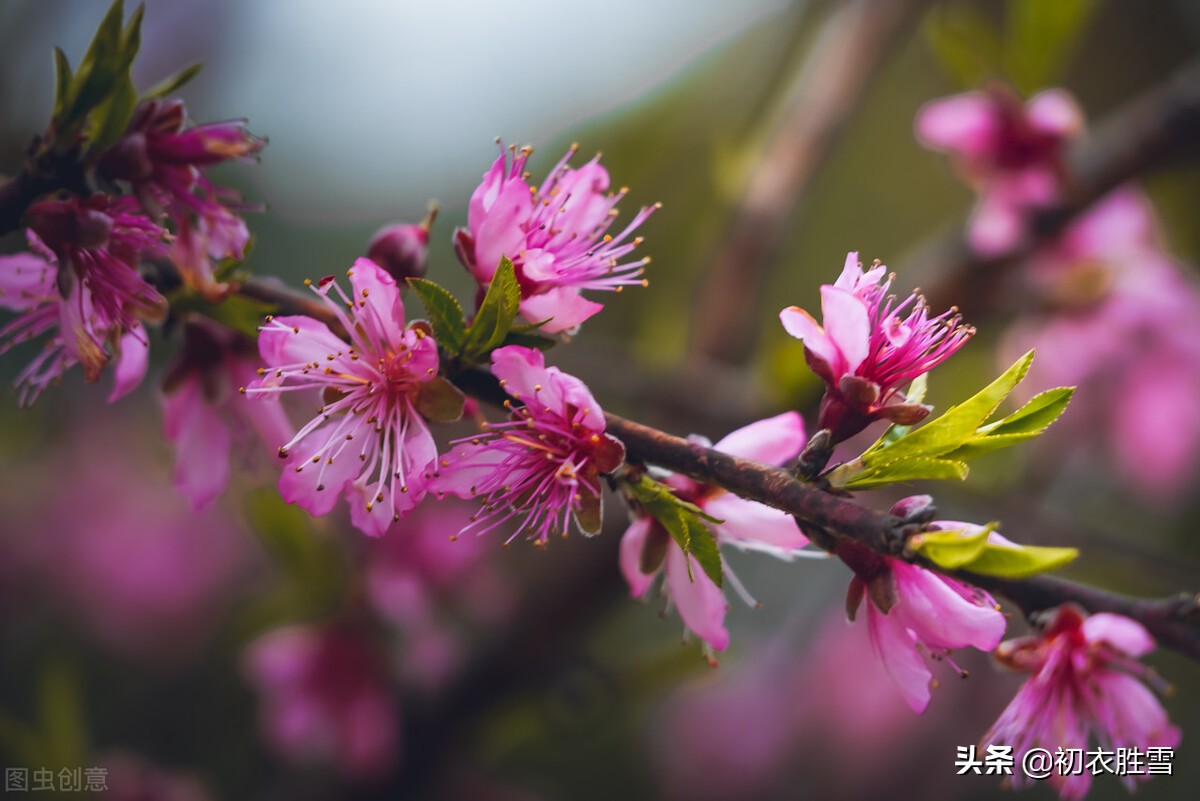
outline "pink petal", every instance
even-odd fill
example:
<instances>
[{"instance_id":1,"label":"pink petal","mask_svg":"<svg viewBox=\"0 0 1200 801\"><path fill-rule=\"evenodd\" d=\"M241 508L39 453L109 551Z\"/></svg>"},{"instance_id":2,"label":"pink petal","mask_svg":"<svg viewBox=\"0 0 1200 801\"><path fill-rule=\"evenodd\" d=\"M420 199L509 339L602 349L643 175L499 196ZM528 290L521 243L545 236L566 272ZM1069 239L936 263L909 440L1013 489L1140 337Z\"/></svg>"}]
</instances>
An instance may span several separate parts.
<instances>
[{"instance_id":1,"label":"pink petal","mask_svg":"<svg viewBox=\"0 0 1200 801\"><path fill-rule=\"evenodd\" d=\"M113 403L126 395L140 385L147 371L149 362L149 346L144 329L140 323L135 323L128 332L123 335L120 340L118 356L114 366L114 385L107 399L107 403Z\"/></svg>"},{"instance_id":2,"label":"pink petal","mask_svg":"<svg viewBox=\"0 0 1200 801\"><path fill-rule=\"evenodd\" d=\"M376 263L366 258L358 258L350 270L351 298L359 306L357 318L375 333L374 339L381 342L392 342L398 338L405 326L405 316L399 289L394 278Z\"/></svg>"},{"instance_id":3,"label":"pink petal","mask_svg":"<svg viewBox=\"0 0 1200 801\"><path fill-rule=\"evenodd\" d=\"M447 454L438 459L438 471L427 484L428 490L439 494L453 494L461 498L470 499L475 497L480 486L501 467L507 455L499 449L486 447L467 442L456 446Z\"/></svg>"},{"instance_id":4,"label":"pink petal","mask_svg":"<svg viewBox=\"0 0 1200 801\"><path fill-rule=\"evenodd\" d=\"M498 348L492 352L492 372L501 382L506 392L514 398L529 405L536 398L540 405L559 410L563 409L564 400L558 383L552 381L546 367L543 353L536 349L513 345Z\"/></svg>"},{"instance_id":5,"label":"pink petal","mask_svg":"<svg viewBox=\"0 0 1200 801\"><path fill-rule=\"evenodd\" d=\"M972 250L982 257L1000 256L1014 249L1025 236L1025 215L1016 198L1009 193L994 185L991 189L982 196L974 211L968 224L967 239Z\"/></svg>"},{"instance_id":6,"label":"pink petal","mask_svg":"<svg viewBox=\"0 0 1200 801\"><path fill-rule=\"evenodd\" d=\"M869 351L870 325L869 310L865 303L853 293L825 284L821 287L823 320L825 332L843 358L845 366L841 372L853 373L865 359Z\"/></svg>"},{"instance_id":7,"label":"pink petal","mask_svg":"<svg viewBox=\"0 0 1200 801\"><path fill-rule=\"evenodd\" d=\"M1042 91L1033 97L1026 106L1026 115L1031 126L1043 133L1068 137L1073 136L1082 130L1084 122L1083 112L1071 94L1061 89Z\"/></svg>"},{"instance_id":8,"label":"pink petal","mask_svg":"<svg viewBox=\"0 0 1200 801\"><path fill-rule=\"evenodd\" d=\"M527 184L518 178L503 181L491 188L484 196L484 200L491 200L485 212L475 214L469 225L475 240L475 278L482 283L490 282L503 256L516 260L523 247L526 236L525 225L532 211L532 198ZM472 209L476 208L473 195Z\"/></svg>"},{"instance_id":9,"label":"pink petal","mask_svg":"<svg viewBox=\"0 0 1200 801\"><path fill-rule=\"evenodd\" d=\"M990 606L979 605L965 598L948 584L949 580L916 566L894 560L890 562L895 579L899 602L891 613L911 629L920 641L933 648L958 648L970 645L989 652L998 645L1004 634L1006 622L1002 613Z\"/></svg>"},{"instance_id":10,"label":"pink petal","mask_svg":"<svg viewBox=\"0 0 1200 801\"><path fill-rule=\"evenodd\" d=\"M350 511L351 521L354 526L368 536L377 538L383 536L393 524L396 513L390 488L385 484L379 492L383 500L378 499L374 477L365 483L354 481L345 492Z\"/></svg>"},{"instance_id":11,"label":"pink petal","mask_svg":"<svg viewBox=\"0 0 1200 801\"><path fill-rule=\"evenodd\" d=\"M55 284L57 275L57 266L32 253L20 253L8 256L0 256L0 308L16 311L26 311L44 302L54 299L57 295Z\"/></svg>"},{"instance_id":12,"label":"pink petal","mask_svg":"<svg viewBox=\"0 0 1200 801\"><path fill-rule=\"evenodd\" d=\"M279 367L316 362L323 365L329 355L343 352L348 348L348 344L333 334L325 324L307 316L285 316L274 318L273 324L263 328L259 334L259 351L266 365Z\"/></svg>"},{"instance_id":13,"label":"pink petal","mask_svg":"<svg viewBox=\"0 0 1200 801\"><path fill-rule=\"evenodd\" d=\"M604 308L602 304L587 300L575 289L567 287L556 287L547 291L532 295L520 302L520 313L528 322L539 322L549 319L540 330L546 333L553 334L571 331Z\"/></svg>"},{"instance_id":14,"label":"pink petal","mask_svg":"<svg viewBox=\"0 0 1200 801\"><path fill-rule=\"evenodd\" d=\"M653 519L648 517L636 517L625 532L620 543L619 564L622 573L629 586L631 597L640 598L647 592L654 579L654 575L641 572L641 561L643 548L647 537L654 523Z\"/></svg>"},{"instance_id":15,"label":"pink petal","mask_svg":"<svg viewBox=\"0 0 1200 801\"><path fill-rule=\"evenodd\" d=\"M203 395L202 383L196 378L190 378L164 399L164 421L167 437L176 447L176 460L173 481L176 490L189 499L194 510L198 511L211 504L227 485L230 473L229 457L231 445L231 434L225 422Z\"/></svg>"},{"instance_id":16,"label":"pink petal","mask_svg":"<svg viewBox=\"0 0 1200 801\"><path fill-rule=\"evenodd\" d=\"M327 456L321 456L316 464L312 462L313 457L329 443L333 451L342 443L343 435L334 423L327 423L310 434L295 447L282 472L278 484L279 490L285 501L299 506L315 516L327 515L334 508L346 483L356 477L361 463L353 450L346 449L329 464ZM330 443L332 437L336 437L336 442Z\"/></svg>"},{"instance_id":17,"label":"pink petal","mask_svg":"<svg viewBox=\"0 0 1200 801\"><path fill-rule=\"evenodd\" d=\"M729 636L723 620L729 607L722 592L706 575L693 557L687 556L673 543L669 548L665 566L667 591L686 627L716 650L723 651L728 646ZM688 567L690 561L694 580L689 580Z\"/></svg>"},{"instance_id":18,"label":"pink petal","mask_svg":"<svg viewBox=\"0 0 1200 801\"><path fill-rule=\"evenodd\" d=\"M731 494L723 494L702 503L702 508L708 513L725 521L712 526L722 540L731 540L744 549L758 550L780 558L790 558L791 552L807 546L808 541L792 516L766 505L742 499Z\"/></svg>"},{"instance_id":19,"label":"pink petal","mask_svg":"<svg viewBox=\"0 0 1200 801\"><path fill-rule=\"evenodd\" d=\"M796 412L786 412L779 415L752 423L728 434L715 445L715 449L738 457L756 460L770 465L781 466L797 457L807 442L803 418Z\"/></svg>"},{"instance_id":20,"label":"pink petal","mask_svg":"<svg viewBox=\"0 0 1200 801\"><path fill-rule=\"evenodd\" d=\"M1085 638L1092 643L1105 642L1127 655L1136 658L1149 653L1155 649L1155 641L1141 624L1127 617L1108 613L1096 613L1083 620L1082 628Z\"/></svg>"},{"instance_id":21,"label":"pink petal","mask_svg":"<svg viewBox=\"0 0 1200 801\"><path fill-rule=\"evenodd\" d=\"M791 306L780 311L780 320L788 334L803 341L805 347L815 359L827 365L831 374L835 380L845 371L841 354L822 328L808 312L795 306Z\"/></svg>"},{"instance_id":22,"label":"pink petal","mask_svg":"<svg viewBox=\"0 0 1200 801\"><path fill-rule=\"evenodd\" d=\"M929 685L932 675L916 648L912 637L895 615L885 615L872 604L868 604L867 620L871 643L893 682L900 691L903 698L914 712L921 713L927 706L931 696Z\"/></svg>"},{"instance_id":23,"label":"pink petal","mask_svg":"<svg viewBox=\"0 0 1200 801\"><path fill-rule=\"evenodd\" d=\"M986 95L974 92L931 101L918 111L915 122L916 136L925 147L937 150L955 151L969 157L977 157L992 149L997 121L993 103Z\"/></svg>"},{"instance_id":24,"label":"pink petal","mask_svg":"<svg viewBox=\"0 0 1200 801\"><path fill-rule=\"evenodd\" d=\"M854 291L863 277L863 272L860 265L859 254L856 250L848 253L844 263L843 270L834 284L835 287L849 291Z\"/></svg>"},{"instance_id":25,"label":"pink petal","mask_svg":"<svg viewBox=\"0 0 1200 801\"><path fill-rule=\"evenodd\" d=\"M1174 748L1181 739L1180 729L1171 724L1158 698L1139 680L1127 674L1105 669L1093 676L1093 682L1100 691L1093 699L1093 715L1105 724L1106 733L1115 747L1161 747Z\"/></svg>"}]
</instances>

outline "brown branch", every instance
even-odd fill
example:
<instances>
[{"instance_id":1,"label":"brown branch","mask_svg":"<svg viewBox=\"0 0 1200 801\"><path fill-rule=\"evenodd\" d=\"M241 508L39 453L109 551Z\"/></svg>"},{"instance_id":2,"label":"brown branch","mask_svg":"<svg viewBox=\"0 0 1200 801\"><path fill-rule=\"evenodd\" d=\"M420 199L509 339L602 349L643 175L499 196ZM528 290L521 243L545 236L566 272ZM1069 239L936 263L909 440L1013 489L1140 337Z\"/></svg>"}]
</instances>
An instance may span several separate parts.
<instances>
[{"instance_id":1,"label":"brown branch","mask_svg":"<svg viewBox=\"0 0 1200 801\"><path fill-rule=\"evenodd\" d=\"M1006 272L1000 268L1027 256L1038 244L1062 232L1071 221L1117 187L1145 173L1200 155L1200 60L1192 60L1166 81L1132 100L1101 122L1090 137L1072 149L1068 162L1069 183L1062 201L1034 213L1031 228L1034 236L1013 251L996 258L985 259L973 254L958 231L923 249L902 272L925 288L932 308L960 305L976 322L985 314L997 311L996 302L1006 294L996 291Z\"/></svg>"},{"instance_id":2,"label":"brown branch","mask_svg":"<svg viewBox=\"0 0 1200 801\"><path fill-rule=\"evenodd\" d=\"M848 540L888 556L905 558L906 538L920 528L895 516L875 511L847 497L828 492L815 485L798 480L786 470L728 454L610 413L606 413L607 432L624 442L629 461L653 464L792 514L813 540L830 550L837 540ZM1046 575L1018 581L962 573L967 580L1011 599L1028 616L1067 602L1077 602L1090 611L1114 612L1139 620L1160 643L1200 661L1200 596L1181 596L1157 599L1133 598ZM330 308L275 282L248 280L238 291L287 313L307 314L340 331ZM491 374L473 367L450 377L461 389L475 398L498 405L508 397Z\"/></svg>"},{"instance_id":3,"label":"brown branch","mask_svg":"<svg viewBox=\"0 0 1200 801\"><path fill-rule=\"evenodd\" d=\"M691 346L693 361L713 360L734 364L744 363L752 353L757 327L745 323L754 318L777 244L787 229L794 213L844 127L855 112L886 57L929 0L849 0L838 5L825 24L819 40L787 92L786 106L747 179L729 228L717 248L698 297Z\"/></svg>"}]
</instances>

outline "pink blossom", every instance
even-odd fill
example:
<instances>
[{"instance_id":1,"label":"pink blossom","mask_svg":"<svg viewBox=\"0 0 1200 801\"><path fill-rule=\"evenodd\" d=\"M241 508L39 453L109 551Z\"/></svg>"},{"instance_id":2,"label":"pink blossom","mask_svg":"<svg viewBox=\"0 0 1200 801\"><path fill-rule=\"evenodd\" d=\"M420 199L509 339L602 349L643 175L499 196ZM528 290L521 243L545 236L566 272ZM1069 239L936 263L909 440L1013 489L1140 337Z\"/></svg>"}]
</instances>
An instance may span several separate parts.
<instances>
[{"instance_id":1,"label":"pink blossom","mask_svg":"<svg viewBox=\"0 0 1200 801\"><path fill-rule=\"evenodd\" d=\"M259 371L261 377L246 387L247 394L260 398L293 391L312 392L322 399L316 415L278 450L288 461L278 484L283 498L317 516L329 513L343 495L349 504L353 524L369 536L381 536L399 516L415 507L426 493L426 475L438 454L424 414L458 404L447 416L454 417L461 411L461 396L437 375L439 363L436 343L423 323L405 327L404 311L396 281L372 261L360 258L348 272L353 294L348 297L331 275L312 288L331 310L351 339L349 343L336 336L325 323L307 316L271 317L259 334L259 351L267 367ZM340 303L329 297L335 291Z\"/></svg>"},{"instance_id":2,"label":"pink blossom","mask_svg":"<svg viewBox=\"0 0 1200 801\"><path fill-rule=\"evenodd\" d=\"M438 213L435 205L421 223L398 223L386 226L377 231L368 244L368 257L382 267L398 281L403 281L409 278L420 278L425 275L429 233Z\"/></svg>"},{"instance_id":3,"label":"pink blossom","mask_svg":"<svg viewBox=\"0 0 1200 801\"><path fill-rule=\"evenodd\" d=\"M983 739L982 743L1011 746L1018 765L1025 753L1033 747L1087 750L1090 738L1107 750L1160 747L1174 748L1182 738L1179 729L1171 724L1157 698L1142 682L1160 683L1154 673L1135 660L1154 650L1154 640L1140 623L1119 615L1104 613L1087 616L1081 608L1068 603L1051 613L1038 633L1002 643L996 651L997 660L1010 668L1032 674ZM1081 799L1090 790L1091 776L1087 770L1064 771L1060 768L1048 778L1063 799ZM1127 774L1121 780L1132 793L1137 782L1149 777ZM1019 787L1029 780L1019 772L1013 775L1013 785Z\"/></svg>"},{"instance_id":4,"label":"pink blossom","mask_svg":"<svg viewBox=\"0 0 1200 801\"><path fill-rule=\"evenodd\" d=\"M226 487L230 474L230 456L234 441L245 441L245 433L251 431L272 451L290 438L292 429L280 404L270 399L248 404L239 396L238 389L257 379L258 360L253 341L238 333L202 319L192 319L185 325L183 348L164 379L162 400L166 438L176 447L174 488L189 499L194 509L199 510L211 504Z\"/></svg>"},{"instance_id":5,"label":"pink blossom","mask_svg":"<svg viewBox=\"0 0 1200 801\"><path fill-rule=\"evenodd\" d=\"M395 766L401 742L396 704L380 654L376 653L366 633L341 622L314 626L291 626L266 633L247 647L243 665L248 680L261 695L260 730L269 747L291 761L331 763L347 776L364 779L381 777Z\"/></svg>"},{"instance_id":6,"label":"pink blossom","mask_svg":"<svg viewBox=\"0 0 1200 801\"><path fill-rule=\"evenodd\" d=\"M878 263L864 273L856 252L850 252L836 284L821 286L823 326L804 310L792 305L779 314L786 332L803 341L807 363L827 385L818 417L818 428L831 430L835 442L848 438L879 418L908 425L921 421L930 411L929 407L908 402L901 387L945 361L973 335L975 329L964 325L954 309L932 317L922 296L913 294L897 304L895 295L887 295L894 276L886 276L886 267Z\"/></svg>"},{"instance_id":7,"label":"pink blossom","mask_svg":"<svg viewBox=\"0 0 1200 801\"><path fill-rule=\"evenodd\" d=\"M1026 105L1008 89L996 85L984 91L972 92L932 101L919 110L915 123L917 138L928 148L953 153L964 176L980 196L967 230L968 243L982 256L997 256L1009 251L1026 238L1028 212L1057 200L1063 179L1064 146L1083 129L1083 116L1074 99L1064 90L1048 90L1033 97Z\"/></svg>"},{"instance_id":8,"label":"pink blossom","mask_svg":"<svg viewBox=\"0 0 1200 801\"><path fill-rule=\"evenodd\" d=\"M243 221L230 210L244 207L237 192L214 185L201 170L227 161L253 159L266 143L252 135L241 120L205 124L187 128L187 111L181 100L148 99L135 110L125 135L99 157L97 170L102 179L129 185L145 210L156 218L166 214L171 218L178 240L170 255L188 285L211 300L217 300L228 290L213 279L213 266L225 259L242 259L249 236Z\"/></svg>"},{"instance_id":9,"label":"pink blossom","mask_svg":"<svg viewBox=\"0 0 1200 801\"><path fill-rule=\"evenodd\" d=\"M515 601L514 591L495 568L494 560L484 559L487 543L482 538L456 536L468 522L473 508L463 501L448 498L440 501L429 499L400 522L388 537L366 542L365 588L373 608L403 634L400 665L406 679L427 692L441 687L458 672L465 654L464 639L470 624L497 625L509 615Z\"/></svg>"},{"instance_id":10,"label":"pink blossom","mask_svg":"<svg viewBox=\"0 0 1200 801\"><path fill-rule=\"evenodd\" d=\"M837 555L855 572L846 597L847 615L853 621L864 597L871 599L867 609L867 624L872 646L907 703L917 713L924 711L931 697L930 684L932 676L925 659L943 660L962 673L950 657L950 650L970 646L988 652L998 644L1005 631L1006 621L993 598L983 590L912 564L878 554L849 541L839 541ZM982 527L951 521L940 521L929 524L933 530L962 530L967 533L977 533Z\"/></svg>"},{"instance_id":11,"label":"pink blossom","mask_svg":"<svg viewBox=\"0 0 1200 801\"><path fill-rule=\"evenodd\" d=\"M624 446L605 432L605 415L582 382L554 367L546 367L542 352L518 346L506 346L492 351L492 371L508 394L523 406L505 402L511 413L509 422L487 425L484 434L458 440L452 451L440 461L439 471L432 484L437 492L482 500L483 506L463 532L485 533L515 517L523 519L508 541L525 532L538 545L545 545L551 534L567 534L572 516L583 533L592 534L600 530L600 474L614 471L624 459Z\"/></svg>"},{"instance_id":12,"label":"pink blossom","mask_svg":"<svg viewBox=\"0 0 1200 801\"><path fill-rule=\"evenodd\" d=\"M618 291L624 286L645 283L641 276L649 258L621 263L643 240L630 236L658 206L642 208L630 223L615 236L607 233L617 215L616 206L628 191L609 192L609 176L596 157L578 169L566 165L578 148L573 146L537 190L528 184L525 166L532 149L510 147L507 152L502 145L500 155L470 199L467 228L456 232L455 245L460 259L482 287L489 284L503 256L513 261L521 291L520 313L531 322L547 321L542 330L552 333L570 331L602 309L602 304L583 299L582 290Z\"/></svg>"},{"instance_id":13,"label":"pink blossom","mask_svg":"<svg viewBox=\"0 0 1200 801\"><path fill-rule=\"evenodd\" d=\"M633 597L646 596L658 572L664 573L663 589L688 629L715 651L725 651L730 637L723 621L728 607L723 591L705 574L695 559L674 545L668 532L653 517L640 516L628 527L621 542L620 565ZM768 553L779 558L790 559L809 542L791 516L781 511L731 494L718 487L699 483L682 475L671 475L664 480L681 499L692 503L723 522L711 524L711 529L719 544ZM797 413L789 412L739 428L714 445L717 451L778 466L796 458L806 443L803 420ZM748 598L735 576L726 569L726 579Z\"/></svg>"},{"instance_id":14,"label":"pink blossom","mask_svg":"<svg viewBox=\"0 0 1200 801\"><path fill-rule=\"evenodd\" d=\"M0 258L0 305L19 314L0 330L0 355L22 342L45 336L45 347L17 377L21 404L33 403L42 390L75 364L82 364L87 381L96 381L104 367L115 359L115 383L110 402L128 393L140 383L148 363L148 342L141 320L162 320L167 302L137 271L140 258L164 253L163 231L137 212L133 201L96 195L86 199L43 200L28 210L30 252Z\"/></svg>"}]
</instances>

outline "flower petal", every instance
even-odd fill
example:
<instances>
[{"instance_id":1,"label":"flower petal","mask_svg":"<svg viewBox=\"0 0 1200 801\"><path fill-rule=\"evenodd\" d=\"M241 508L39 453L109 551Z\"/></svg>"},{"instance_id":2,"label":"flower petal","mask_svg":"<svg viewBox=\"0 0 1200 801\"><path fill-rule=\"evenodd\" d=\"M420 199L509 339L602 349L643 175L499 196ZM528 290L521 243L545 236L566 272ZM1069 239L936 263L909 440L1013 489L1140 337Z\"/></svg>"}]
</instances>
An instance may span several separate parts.
<instances>
[{"instance_id":1,"label":"flower petal","mask_svg":"<svg viewBox=\"0 0 1200 801\"><path fill-rule=\"evenodd\" d=\"M571 331L603 309L603 304L587 300L575 289L568 287L556 287L521 300L520 314L531 323L549 319L540 330L551 334Z\"/></svg>"},{"instance_id":2,"label":"flower petal","mask_svg":"<svg viewBox=\"0 0 1200 801\"><path fill-rule=\"evenodd\" d=\"M643 573L641 569L642 553L646 540L654 523L653 517L636 517L623 535L620 543L619 562L621 571L629 586L631 597L640 598L645 594L654 580L654 574Z\"/></svg>"},{"instance_id":3,"label":"flower petal","mask_svg":"<svg viewBox=\"0 0 1200 801\"><path fill-rule=\"evenodd\" d=\"M872 604L867 605L867 620L871 643L893 682L900 691L903 698L914 712L921 713L927 706L931 696L929 684L932 676L924 660L917 650L912 636L894 614L885 615Z\"/></svg>"},{"instance_id":4,"label":"flower petal","mask_svg":"<svg viewBox=\"0 0 1200 801\"><path fill-rule=\"evenodd\" d=\"M738 547L748 550L757 550L784 559L791 558L793 551L801 549L809 542L791 515L763 504L745 500L731 494L724 494L701 503L705 512L724 521L719 524L712 524L722 541L729 541Z\"/></svg>"},{"instance_id":5,"label":"flower petal","mask_svg":"<svg viewBox=\"0 0 1200 801\"><path fill-rule=\"evenodd\" d=\"M777 416L761 420L738 429L725 436L715 445L715 449L741 458L752 459L774 466L781 466L797 457L806 443L806 434L803 418L796 412L786 412Z\"/></svg>"},{"instance_id":6,"label":"flower petal","mask_svg":"<svg viewBox=\"0 0 1200 801\"><path fill-rule=\"evenodd\" d=\"M729 634L724 624L724 618L729 606L720 588L712 582L692 557L686 556L680 548L671 546L666 559L666 588L686 627L716 650L723 651L728 646ZM693 579L688 577L688 564L690 560Z\"/></svg>"},{"instance_id":7,"label":"flower petal","mask_svg":"<svg viewBox=\"0 0 1200 801\"><path fill-rule=\"evenodd\" d=\"M823 321L825 332L844 360L845 368L840 372L853 373L866 358L869 351L870 323L868 306L857 295L830 285L821 286Z\"/></svg>"}]
</instances>

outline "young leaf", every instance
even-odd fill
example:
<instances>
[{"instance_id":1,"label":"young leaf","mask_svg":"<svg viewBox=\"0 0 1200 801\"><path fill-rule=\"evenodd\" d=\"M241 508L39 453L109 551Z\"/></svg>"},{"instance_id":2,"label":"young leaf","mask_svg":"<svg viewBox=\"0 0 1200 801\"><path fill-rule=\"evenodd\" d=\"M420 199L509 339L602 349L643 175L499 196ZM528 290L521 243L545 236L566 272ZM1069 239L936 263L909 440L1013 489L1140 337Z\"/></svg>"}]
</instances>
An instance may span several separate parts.
<instances>
[{"instance_id":1,"label":"young leaf","mask_svg":"<svg viewBox=\"0 0 1200 801\"><path fill-rule=\"evenodd\" d=\"M177 91L197 76L204 66L202 62L197 62L164 79L143 93L142 99L162 98Z\"/></svg>"},{"instance_id":2,"label":"young leaf","mask_svg":"<svg viewBox=\"0 0 1200 801\"><path fill-rule=\"evenodd\" d=\"M928 44L945 71L964 88L976 86L999 73L1002 57L1002 46L1000 34L985 15L977 7L961 4L943 6L928 15L922 28Z\"/></svg>"},{"instance_id":3,"label":"young leaf","mask_svg":"<svg viewBox=\"0 0 1200 801\"><path fill-rule=\"evenodd\" d=\"M519 310L520 292L512 262L506 256L502 258L474 320L467 330L462 352L467 361L480 361L504 341Z\"/></svg>"},{"instance_id":4,"label":"young leaf","mask_svg":"<svg viewBox=\"0 0 1200 801\"><path fill-rule=\"evenodd\" d=\"M705 573L718 587L722 586L723 578L720 553L713 535L708 529L704 522L721 522L693 504L679 498L665 485L644 475L636 481L627 482L627 486L646 513L657 519L687 556L693 557ZM689 576L694 580L691 574L691 560L687 560Z\"/></svg>"},{"instance_id":5,"label":"young leaf","mask_svg":"<svg viewBox=\"0 0 1200 801\"><path fill-rule=\"evenodd\" d=\"M1024 578L1057 569L1072 561L1079 554L1075 548L1028 546L1012 543L991 541L990 536L998 524L992 523L970 536L961 531L941 531L920 533L909 540L909 547L939 567L949 570L963 570L979 574L1008 578Z\"/></svg>"},{"instance_id":6,"label":"young leaf","mask_svg":"<svg viewBox=\"0 0 1200 801\"><path fill-rule=\"evenodd\" d=\"M56 89L53 116L54 120L61 120L66 105L69 101L69 97L73 81L73 75L69 60L61 48L54 47Z\"/></svg>"},{"instance_id":7,"label":"young leaf","mask_svg":"<svg viewBox=\"0 0 1200 801\"><path fill-rule=\"evenodd\" d=\"M1029 93L1056 82L1061 67L1071 55L1097 3L1093 0L1012 0L1007 6L1007 31L1004 63L1009 77L1022 92Z\"/></svg>"},{"instance_id":8,"label":"young leaf","mask_svg":"<svg viewBox=\"0 0 1200 801\"><path fill-rule=\"evenodd\" d=\"M137 103L137 94L127 70L125 75L118 79L117 84L107 98L94 109L89 119L87 139L89 149L95 152L100 152L118 140L125 131Z\"/></svg>"},{"instance_id":9,"label":"young leaf","mask_svg":"<svg viewBox=\"0 0 1200 801\"><path fill-rule=\"evenodd\" d=\"M551 337L535 334L518 332L514 330L508 333L501 345L517 345L533 349L544 351L548 350L558 344L558 340Z\"/></svg>"},{"instance_id":10,"label":"young leaf","mask_svg":"<svg viewBox=\"0 0 1200 801\"><path fill-rule=\"evenodd\" d=\"M832 485L849 490L860 490L895 483L919 480L964 480L968 473L968 467L963 461L931 457L908 457L864 467L858 460L839 466L829 473L828 479Z\"/></svg>"},{"instance_id":11,"label":"young leaf","mask_svg":"<svg viewBox=\"0 0 1200 801\"><path fill-rule=\"evenodd\" d=\"M452 294L439 285L426 279L408 278L408 283L417 294L423 305L437 341L448 353L456 355L463 349L466 333L461 306Z\"/></svg>"},{"instance_id":12,"label":"young leaf","mask_svg":"<svg viewBox=\"0 0 1200 801\"><path fill-rule=\"evenodd\" d=\"M123 28L123 0L115 0L98 27L97 31L76 72L64 111L64 119L58 120L61 133L71 135L80 130L88 113L107 96L112 89L119 75L122 52Z\"/></svg>"}]
</instances>

